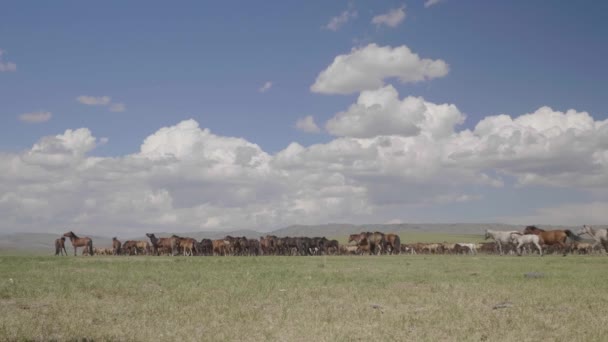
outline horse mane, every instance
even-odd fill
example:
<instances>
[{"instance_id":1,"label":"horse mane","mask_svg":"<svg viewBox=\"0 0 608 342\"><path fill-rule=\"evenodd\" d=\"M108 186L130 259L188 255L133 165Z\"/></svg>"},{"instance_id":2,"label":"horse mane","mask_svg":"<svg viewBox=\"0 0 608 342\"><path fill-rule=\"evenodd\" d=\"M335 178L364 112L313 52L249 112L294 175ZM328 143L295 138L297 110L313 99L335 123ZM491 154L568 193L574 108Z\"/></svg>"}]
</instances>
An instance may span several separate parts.
<instances>
[{"instance_id":1,"label":"horse mane","mask_svg":"<svg viewBox=\"0 0 608 342\"><path fill-rule=\"evenodd\" d=\"M545 230L539 228L533 225L529 226L527 226L526 229L538 230L539 231L544 232Z\"/></svg>"},{"instance_id":2,"label":"horse mane","mask_svg":"<svg viewBox=\"0 0 608 342\"><path fill-rule=\"evenodd\" d=\"M69 235L70 233L72 237L76 239L80 239L79 238L73 231L69 231Z\"/></svg>"}]
</instances>

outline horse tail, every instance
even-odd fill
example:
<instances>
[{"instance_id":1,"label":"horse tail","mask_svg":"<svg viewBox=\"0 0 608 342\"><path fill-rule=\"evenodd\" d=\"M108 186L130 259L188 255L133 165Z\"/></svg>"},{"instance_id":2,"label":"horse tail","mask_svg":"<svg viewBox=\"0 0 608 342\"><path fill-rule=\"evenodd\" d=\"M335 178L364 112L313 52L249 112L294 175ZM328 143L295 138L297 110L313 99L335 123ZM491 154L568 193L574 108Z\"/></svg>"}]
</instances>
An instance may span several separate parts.
<instances>
[{"instance_id":1,"label":"horse tail","mask_svg":"<svg viewBox=\"0 0 608 342\"><path fill-rule=\"evenodd\" d=\"M565 230L566 236L575 241L582 241L583 239L579 236L575 234L570 230Z\"/></svg>"},{"instance_id":2,"label":"horse tail","mask_svg":"<svg viewBox=\"0 0 608 342\"><path fill-rule=\"evenodd\" d=\"M93 250L93 245L92 240L89 240L88 245L89 251L89 255L92 256L94 255Z\"/></svg>"}]
</instances>

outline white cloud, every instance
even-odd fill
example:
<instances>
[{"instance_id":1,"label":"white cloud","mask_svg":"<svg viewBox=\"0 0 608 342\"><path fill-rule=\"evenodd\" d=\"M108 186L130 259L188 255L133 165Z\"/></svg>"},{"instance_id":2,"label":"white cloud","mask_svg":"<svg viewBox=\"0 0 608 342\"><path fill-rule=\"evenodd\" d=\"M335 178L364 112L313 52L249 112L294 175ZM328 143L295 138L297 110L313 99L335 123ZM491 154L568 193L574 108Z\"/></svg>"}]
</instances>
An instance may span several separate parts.
<instances>
[{"instance_id":1,"label":"white cloud","mask_svg":"<svg viewBox=\"0 0 608 342\"><path fill-rule=\"evenodd\" d=\"M93 97L95 96L86 96L85 95L77 97L77 101L81 103L81 104L90 105L94 105L105 106L110 104L111 102L111 97L107 96Z\"/></svg>"},{"instance_id":2,"label":"white cloud","mask_svg":"<svg viewBox=\"0 0 608 342\"><path fill-rule=\"evenodd\" d=\"M423 7L428 8L435 5L443 1L441 0L426 0Z\"/></svg>"},{"instance_id":3,"label":"white cloud","mask_svg":"<svg viewBox=\"0 0 608 342\"><path fill-rule=\"evenodd\" d=\"M46 112L40 111L38 112L24 113L18 116L20 117L18 117L22 122L31 123L41 123L49 121L52 117L52 113L50 112Z\"/></svg>"},{"instance_id":4,"label":"white cloud","mask_svg":"<svg viewBox=\"0 0 608 342\"><path fill-rule=\"evenodd\" d=\"M112 102L112 98L108 96L89 96L84 95L77 97L77 101L82 104L86 105L95 106L103 106L108 107L110 112L122 112L126 111L126 107L124 103Z\"/></svg>"},{"instance_id":5,"label":"white cloud","mask_svg":"<svg viewBox=\"0 0 608 342\"><path fill-rule=\"evenodd\" d=\"M3 57L4 51L2 50L0 50L0 72L15 72L17 69L17 67L15 63L11 62L5 62L3 61Z\"/></svg>"},{"instance_id":6,"label":"white cloud","mask_svg":"<svg viewBox=\"0 0 608 342\"><path fill-rule=\"evenodd\" d=\"M295 126L298 130L309 133L319 133L320 129L314 120L314 117L309 115L303 118L298 119Z\"/></svg>"},{"instance_id":7,"label":"white cloud","mask_svg":"<svg viewBox=\"0 0 608 342\"><path fill-rule=\"evenodd\" d=\"M394 9L389 10L387 13L379 15L373 17L371 22L378 26L385 25L393 28L397 27L400 23L404 21L406 14L405 8L403 5L402 7Z\"/></svg>"},{"instance_id":8,"label":"white cloud","mask_svg":"<svg viewBox=\"0 0 608 342\"><path fill-rule=\"evenodd\" d=\"M348 9L344 11L339 15L331 18L327 25L324 26L324 28L334 31L338 30L345 24L349 21L356 18L357 16L357 12L353 9Z\"/></svg>"},{"instance_id":9,"label":"white cloud","mask_svg":"<svg viewBox=\"0 0 608 342\"><path fill-rule=\"evenodd\" d=\"M263 93L269 90L273 85L274 84L270 81L266 81L258 90L259 92Z\"/></svg>"},{"instance_id":10,"label":"white cloud","mask_svg":"<svg viewBox=\"0 0 608 342\"><path fill-rule=\"evenodd\" d=\"M109 108L110 111L113 112L122 112L126 111L126 106L122 103L112 103Z\"/></svg>"},{"instance_id":11,"label":"white cloud","mask_svg":"<svg viewBox=\"0 0 608 342\"><path fill-rule=\"evenodd\" d=\"M332 64L319 74L310 89L314 92L328 94L348 94L360 91L381 88L384 84L384 80L388 78L397 78L403 83L422 81L445 76L449 70L448 65L442 60L422 59L405 45L393 48L389 46L381 47L375 44L370 44L365 47L352 49L349 54L340 55L335 58Z\"/></svg>"},{"instance_id":12,"label":"white cloud","mask_svg":"<svg viewBox=\"0 0 608 342\"><path fill-rule=\"evenodd\" d=\"M330 134L338 136L347 136L361 138L370 138L382 135L392 135L413 136L421 134L429 134L436 139L446 137L454 133L454 126L464 122L465 117L455 105L445 104L440 105L428 102L419 97L410 97L400 100L396 90L393 86L389 85L373 91L365 91L360 94L356 104L354 104L346 111L341 112L327 122L326 129Z\"/></svg>"},{"instance_id":13,"label":"white cloud","mask_svg":"<svg viewBox=\"0 0 608 342\"><path fill-rule=\"evenodd\" d=\"M545 107L521 116L498 115L485 117L472 129L457 130L457 125L464 118L455 106L436 104L414 97L400 98L394 89L389 86L375 91L364 92L348 110L331 119L348 132L345 117L358 117L357 128L327 142L308 146L292 143L273 155L245 139L215 135L192 119L161 128L144 140L138 153L113 157L92 156L94 148L108 141L103 138L97 140L87 128L66 131L62 134L42 138L28 150L21 153L0 153L0 231L60 231L70 227L87 234L141 234L147 231L190 231L204 229L251 228L265 230L296 223L307 224L334 222L384 222L396 218L409 220L408 211L419 219L449 221L454 210L470 212L471 220L478 218L480 205L490 205L499 192L531 188L562 188L579 193L593 193L593 202L558 205L549 195L541 210L537 201L532 201L528 222L549 223L553 221L591 223L602 220L608 198L608 121L594 120L589 114L572 110L561 112ZM392 132L385 123L390 121L398 129ZM504 209L511 216L513 207Z\"/></svg>"}]
</instances>

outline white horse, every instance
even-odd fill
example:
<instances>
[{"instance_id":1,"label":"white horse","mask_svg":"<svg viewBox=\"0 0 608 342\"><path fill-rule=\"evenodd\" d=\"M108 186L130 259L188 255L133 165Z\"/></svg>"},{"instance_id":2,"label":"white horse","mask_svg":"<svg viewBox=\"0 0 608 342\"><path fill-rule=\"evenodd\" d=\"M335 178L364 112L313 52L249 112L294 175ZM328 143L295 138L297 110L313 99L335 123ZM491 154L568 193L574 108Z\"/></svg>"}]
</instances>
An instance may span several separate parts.
<instances>
[{"instance_id":1,"label":"white horse","mask_svg":"<svg viewBox=\"0 0 608 342\"><path fill-rule=\"evenodd\" d=\"M540 239L538 235L532 234L523 234L519 232L514 232L510 234L511 241L516 244L517 255L521 256L521 247L527 244L531 244L535 245L539 252L540 256L543 255L541 246L540 245Z\"/></svg>"},{"instance_id":2,"label":"white horse","mask_svg":"<svg viewBox=\"0 0 608 342\"><path fill-rule=\"evenodd\" d=\"M511 234L514 233L519 233L516 231L495 231L486 229L485 234L485 238L486 240L490 238L491 238L495 241L498 246L500 255L503 255L503 250L502 246L503 244L508 245L512 243Z\"/></svg>"},{"instance_id":3,"label":"white horse","mask_svg":"<svg viewBox=\"0 0 608 342\"><path fill-rule=\"evenodd\" d=\"M468 249L468 253L471 254L476 255L477 253L476 244L472 243L456 243L456 245L458 245L462 247L466 247Z\"/></svg>"},{"instance_id":4,"label":"white horse","mask_svg":"<svg viewBox=\"0 0 608 342\"><path fill-rule=\"evenodd\" d=\"M590 226L584 225L581 229L579 229L577 233L578 235L587 234L592 237L596 241L593 245L594 250L600 243L608 254L608 229L594 229Z\"/></svg>"}]
</instances>

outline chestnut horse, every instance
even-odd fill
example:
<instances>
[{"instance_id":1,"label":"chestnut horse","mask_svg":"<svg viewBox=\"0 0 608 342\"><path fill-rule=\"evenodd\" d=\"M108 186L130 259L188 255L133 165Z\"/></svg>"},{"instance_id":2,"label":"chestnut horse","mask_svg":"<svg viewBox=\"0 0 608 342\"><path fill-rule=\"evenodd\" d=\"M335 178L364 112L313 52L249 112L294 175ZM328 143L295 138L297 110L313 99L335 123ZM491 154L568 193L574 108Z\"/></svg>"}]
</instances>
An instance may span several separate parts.
<instances>
[{"instance_id":1,"label":"chestnut horse","mask_svg":"<svg viewBox=\"0 0 608 342\"><path fill-rule=\"evenodd\" d=\"M566 256L570 250L572 246L566 246L566 241L568 237L576 241L580 241L583 239L569 230L552 230L546 231L535 226L527 226L523 233L526 234L531 234L538 235L540 239L540 244L553 245L558 245L563 249L564 253L563 255Z\"/></svg>"},{"instance_id":2,"label":"chestnut horse","mask_svg":"<svg viewBox=\"0 0 608 342\"><path fill-rule=\"evenodd\" d=\"M89 255L94 255L93 250L92 238L86 237L80 238L77 236L71 231L69 231L62 236L67 237L70 239L74 249L74 254L76 257L77 253L77 247L83 247L87 250ZM83 253L84 255L84 250Z\"/></svg>"},{"instance_id":3,"label":"chestnut horse","mask_svg":"<svg viewBox=\"0 0 608 342\"><path fill-rule=\"evenodd\" d=\"M55 240L55 255L62 255L63 257L64 253L67 257L67 252L65 246L65 237L62 236L62 237Z\"/></svg>"}]
</instances>

